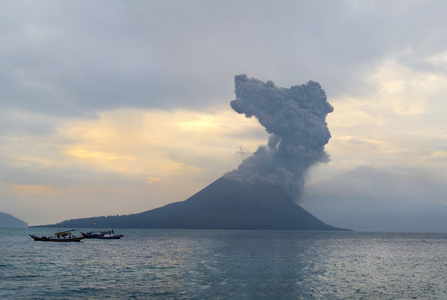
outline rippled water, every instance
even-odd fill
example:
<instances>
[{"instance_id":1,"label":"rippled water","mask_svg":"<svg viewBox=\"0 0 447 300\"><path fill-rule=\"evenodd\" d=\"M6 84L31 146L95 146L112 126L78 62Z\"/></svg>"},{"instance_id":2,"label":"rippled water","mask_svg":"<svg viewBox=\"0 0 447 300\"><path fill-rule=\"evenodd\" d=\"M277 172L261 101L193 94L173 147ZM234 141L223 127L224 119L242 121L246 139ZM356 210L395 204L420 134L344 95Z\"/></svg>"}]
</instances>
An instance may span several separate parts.
<instances>
[{"instance_id":1,"label":"rippled water","mask_svg":"<svg viewBox=\"0 0 447 300\"><path fill-rule=\"evenodd\" d=\"M173 230L114 230L126 236L119 240L85 240L79 243L54 243L33 241L27 234L46 235L53 232L41 229L0 229L0 299L337 299L447 299L447 234L338 232Z\"/></svg>"}]
</instances>

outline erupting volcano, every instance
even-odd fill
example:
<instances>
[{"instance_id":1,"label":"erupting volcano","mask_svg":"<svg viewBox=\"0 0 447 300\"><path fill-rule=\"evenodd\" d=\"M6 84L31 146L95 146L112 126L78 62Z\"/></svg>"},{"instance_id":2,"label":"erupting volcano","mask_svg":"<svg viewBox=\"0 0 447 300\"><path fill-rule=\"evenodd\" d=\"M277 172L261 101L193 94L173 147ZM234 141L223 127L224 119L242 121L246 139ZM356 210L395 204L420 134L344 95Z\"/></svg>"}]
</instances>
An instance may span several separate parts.
<instances>
[{"instance_id":1,"label":"erupting volcano","mask_svg":"<svg viewBox=\"0 0 447 300\"><path fill-rule=\"evenodd\" d=\"M330 160L324 148L331 137L325 119L327 114L334 110L328 102L324 91L317 82L310 81L306 84L293 86L289 88L277 88L272 81L265 82L239 74L235 78L235 89L236 99L231 102L231 107L237 112L249 117L255 116L270 135L267 145L260 146L254 154L243 161L237 169L226 174L185 201L173 203L160 208L133 215L69 220L56 225L64 225L70 227L91 227L94 221L100 227L143 228L237 229L340 230L322 222L302 208L297 203L303 192L305 175L310 166Z\"/></svg>"}]
</instances>

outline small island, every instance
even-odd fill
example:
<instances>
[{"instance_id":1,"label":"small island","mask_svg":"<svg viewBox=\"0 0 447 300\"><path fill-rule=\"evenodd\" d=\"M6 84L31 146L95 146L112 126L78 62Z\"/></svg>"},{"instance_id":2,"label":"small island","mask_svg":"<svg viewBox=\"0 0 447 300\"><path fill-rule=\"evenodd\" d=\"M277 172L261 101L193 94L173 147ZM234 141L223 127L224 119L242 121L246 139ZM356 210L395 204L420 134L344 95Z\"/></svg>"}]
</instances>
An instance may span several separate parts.
<instances>
[{"instance_id":1,"label":"small island","mask_svg":"<svg viewBox=\"0 0 447 300\"><path fill-rule=\"evenodd\" d=\"M11 215L6 213L0 212L0 228L27 228L28 226L29 225L25 222Z\"/></svg>"}]
</instances>

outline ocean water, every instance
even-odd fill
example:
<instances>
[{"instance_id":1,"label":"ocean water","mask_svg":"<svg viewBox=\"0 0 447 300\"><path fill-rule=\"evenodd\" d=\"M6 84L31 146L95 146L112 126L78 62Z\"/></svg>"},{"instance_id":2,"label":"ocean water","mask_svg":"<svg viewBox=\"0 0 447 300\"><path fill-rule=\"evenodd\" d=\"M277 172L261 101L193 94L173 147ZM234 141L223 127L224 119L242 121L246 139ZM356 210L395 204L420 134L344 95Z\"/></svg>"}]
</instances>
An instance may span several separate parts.
<instances>
[{"instance_id":1,"label":"ocean water","mask_svg":"<svg viewBox=\"0 0 447 300\"><path fill-rule=\"evenodd\" d=\"M447 234L292 231L224 231L202 230L114 230L125 235L121 240L87 240L77 243L54 243L33 241L27 234L49 235L54 229L0 229L0 299L447 299Z\"/></svg>"}]
</instances>

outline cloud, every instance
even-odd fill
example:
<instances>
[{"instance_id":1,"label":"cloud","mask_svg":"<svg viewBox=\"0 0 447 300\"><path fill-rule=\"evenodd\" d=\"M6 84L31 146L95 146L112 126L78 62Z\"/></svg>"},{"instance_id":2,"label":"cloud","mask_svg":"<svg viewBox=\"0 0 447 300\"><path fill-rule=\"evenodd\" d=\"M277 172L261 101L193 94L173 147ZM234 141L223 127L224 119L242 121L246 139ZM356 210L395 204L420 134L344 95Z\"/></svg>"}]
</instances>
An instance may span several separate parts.
<instances>
[{"instance_id":1,"label":"cloud","mask_svg":"<svg viewBox=\"0 0 447 300\"><path fill-rule=\"evenodd\" d=\"M230 110L213 113L204 113L181 110L171 112L165 111L152 111L121 110L101 114L98 120L87 121L78 123L67 123L60 133L64 138L72 141L65 150L66 155L74 159L79 163L94 164L102 168L137 174L146 174L152 177L162 178L170 174L182 172L199 172L208 168L225 157L232 157L234 152L243 144L253 147L257 139L247 140L235 139L240 130L245 131L249 130L258 131L251 122L243 118L229 115Z\"/></svg>"},{"instance_id":2,"label":"cloud","mask_svg":"<svg viewBox=\"0 0 447 300\"><path fill-rule=\"evenodd\" d=\"M44 194L49 202L65 199L63 204L70 208L95 198L95 205L89 210L89 214L109 213L114 214L135 213L175 201L183 200L239 163L240 157L237 153L240 148L255 150L258 144L266 138L266 134L254 121L235 114L229 109L206 112L200 112L181 110L172 111L132 110L120 110L105 112L98 115L96 119L66 119L58 125L57 130L38 134L6 135L2 137L2 143L0 148L2 173L0 179L8 188L10 200L5 199L5 203L15 198L28 203L27 196L42 202ZM109 201L121 201L127 198L125 210L121 205L109 205ZM71 213L77 212L80 218L86 214L78 209L72 209ZM23 218L31 223L35 222L32 214ZM61 216L52 216L53 222L60 221ZM68 199L75 199L76 195L80 198L70 204Z\"/></svg>"},{"instance_id":3,"label":"cloud","mask_svg":"<svg viewBox=\"0 0 447 300\"><path fill-rule=\"evenodd\" d=\"M399 172L392 170L382 170L370 167L360 167L326 180L322 180L306 187L307 194L306 201L301 205L306 209L331 225L357 230L384 231L424 231L439 232L447 230L447 221L444 217L447 213L447 204L444 200L444 196L447 191L445 187L443 178L437 178L430 175L405 172Z\"/></svg>"},{"instance_id":4,"label":"cloud","mask_svg":"<svg viewBox=\"0 0 447 300\"><path fill-rule=\"evenodd\" d=\"M54 187L43 185L25 185L13 184L11 186L15 193L29 195L48 195L55 194L59 193L54 189Z\"/></svg>"},{"instance_id":5,"label":"cloud","mask_svg":"<svg viewBox=\"0 0 447 300\"><path fill-rule=\"evenodd\" d=\"M287 2L274 5L267 1L260 1L209 3L205 1L194 1L195 6L188 3L156 2L129 5L122 3L78 1L72 3L52 3L50 8L30 2L1 4L2 46L0 50L3 59L0 77L7 87L0 92L1 100L6 107L59 115L94 115L100 111L124 108L172 109L180 107L194 109L220 104L231 97L233 74L248 73L288 86L313 79L319 81L331 97L338 97L347 93L358 94L369 85L362 80L378 62L401 49L411 47L413 62L428 54L424 46L434 42L426 33L441 27L436 17L442 9L432 10L430 4L411 1L393 10L388 3L356 5L351 2L334 3L326 2ZM407 19L423 24L410 31ZM431 18L423 18L418 14L430 10Z\"/></svg>"},{"instance_id":6,"label":"cloud","mask_svg":"<svg viewBox=\"0 0 447 300\"><path fill-rule=\"evenodd\" d=\"M364 165L373 165L378 168L406 168L411 158L411 167L417 167L437 173L442 173L442 167L439 163L440 155L432 155L446 149L446 135L443 129L445 122L441 116L447 111L447 107L442 100L446 92L446 79L444 75L431 73L426 70L412 69L397 59L391 60L387 59L376 66L365 80L371 86L375 86L375 90L364 95L356 97L352 95L335 98L331 98L331 102L335 107L335 111L328 116L328 125L333 136L327 148L332 158L332 167L338 168L342 172Z\"/></svg>"}]
</instances>

